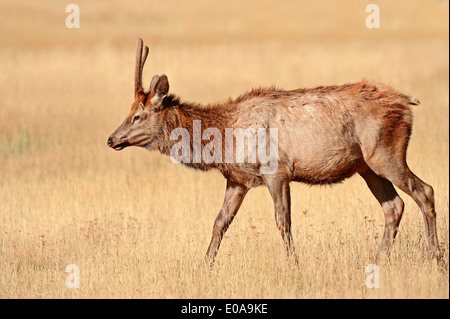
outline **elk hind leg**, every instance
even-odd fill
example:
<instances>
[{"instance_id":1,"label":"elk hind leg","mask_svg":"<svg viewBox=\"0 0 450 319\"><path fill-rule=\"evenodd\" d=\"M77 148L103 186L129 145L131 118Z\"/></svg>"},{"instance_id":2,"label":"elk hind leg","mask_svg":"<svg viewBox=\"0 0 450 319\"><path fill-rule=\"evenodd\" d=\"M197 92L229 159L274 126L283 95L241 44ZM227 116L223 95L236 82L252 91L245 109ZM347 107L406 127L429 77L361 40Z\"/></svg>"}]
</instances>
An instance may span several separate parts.
<instances>
[{"instance_id":1,"label":"elk hind leg","mask_svg":"<svg viewBox=\"0 0 450 319\"><path fill-rule=\"evenodd\" d=\"M387 179L404 192L413 198L419 207L423 215L428 242L430 255L438 259L442 258L440 251L438 241L436 225L436 217L434 195L434 191L432 187L423 181L412 172L409 168L404 157L398 157L394 155L387 155L385 156L378 156L379 159L383 158L383 161L375 161L368 164L376 174L380 175Z\"/></svg>"},{"instance_id":2,"label":"elk hind leg","mask_svg":"<svg viewBox=\"0 0 450 319\"><path fill-rule=\"evenodd\" d=\"M377 175L369 168L360 174L363 177L369 188L380 204L383 210L385 218L385 228L382 242L377 257L377 262L383 262L388 260L391 248L398 231L399 224L401 220L404 209L404 203L398 194L390 181Z\"/></svg>"}]
</instances>

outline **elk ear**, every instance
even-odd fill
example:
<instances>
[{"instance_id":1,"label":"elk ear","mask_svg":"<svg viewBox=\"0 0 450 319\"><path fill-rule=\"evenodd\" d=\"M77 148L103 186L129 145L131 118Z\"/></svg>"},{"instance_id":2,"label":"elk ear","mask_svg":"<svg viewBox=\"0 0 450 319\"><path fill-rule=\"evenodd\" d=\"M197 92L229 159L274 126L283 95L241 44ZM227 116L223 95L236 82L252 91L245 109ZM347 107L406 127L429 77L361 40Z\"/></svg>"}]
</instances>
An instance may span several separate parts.
<instances>
[{"instance_id":1,"label":"elk ear","mask_svg":"<svg viewBox=\"0 0 450 319\"><path fill-rule=\"evenodd\" d=\"M166 95L168 95L167 94L169 90L169 84L167 76L164 73L159 79L156 85L155 89L157 94L162 97Z\"/></svg>"},{"instance_id":2,"label":"elk ear","mask_svg":"<svg viewBox=\"0 0 450 319\"><path fill-rule=\"evenodd\" d=\"M151 90L150 88L151 96L151 100L152 104L157 105L162 105L162 102L164 98L167 94L169 90L169 84L167 76L163 74L160 77L156 75L153 78L151 82Z\"/></svg>"},{"instance_id":3,"label":"elk ear","mask_svg":"<svg viewBox=\"0 0 450 319\"><path fill-rule=\"evenodd\" d=\"M150 85L150 89L149 90L151 96L152 94L152 97L155 93L156 84L158 83L160 77L158 75L154 75L151 81Z\"/></svg>"}]
</instances>

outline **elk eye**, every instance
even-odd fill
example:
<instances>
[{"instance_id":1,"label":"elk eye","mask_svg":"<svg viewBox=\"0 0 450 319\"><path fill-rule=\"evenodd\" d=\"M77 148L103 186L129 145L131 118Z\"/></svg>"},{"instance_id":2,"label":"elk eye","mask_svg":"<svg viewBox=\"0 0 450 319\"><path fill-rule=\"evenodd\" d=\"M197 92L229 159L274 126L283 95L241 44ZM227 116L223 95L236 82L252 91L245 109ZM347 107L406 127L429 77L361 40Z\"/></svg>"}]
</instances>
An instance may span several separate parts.
<instances>
[{"instance_id":1,"label":"elk eye","mask_svg":"<svg viewBox=\"0 0 450 319\"><path fill-rule=\"evenodd\" d=\"M133 122L133 123L139 120L140 118L139 114L138 116L137 114L135 117L134 115Z\"/></svg>"}]
</instances>

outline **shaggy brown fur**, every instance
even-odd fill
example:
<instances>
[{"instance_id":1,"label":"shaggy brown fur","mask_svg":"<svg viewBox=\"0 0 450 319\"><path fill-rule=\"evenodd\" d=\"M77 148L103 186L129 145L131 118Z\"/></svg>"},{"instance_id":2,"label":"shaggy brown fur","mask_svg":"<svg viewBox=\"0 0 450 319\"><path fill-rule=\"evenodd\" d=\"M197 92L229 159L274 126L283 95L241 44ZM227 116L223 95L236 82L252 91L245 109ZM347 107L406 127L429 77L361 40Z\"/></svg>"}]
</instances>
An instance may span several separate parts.
<instances>
[{"instance_id":1,"label":"shaggy brown fur","mask_svg":"<svg viewBox=\"0 0 450 319\"><path fill-rule=\"evenodd\" d=\"M177 141L169 139L171 132L178 128L186 129L192 138L194 120L201 120L202 130L216 127L225 138L226 128L241 129L278 128L278 167L274 174L262 174L259 169L263 166L260 162L222 163L193 163L193 139L190 139L190 162L184 165L202 170L218 169L227 180L225 200L214 225L212 239L207 252L208 262L213 262L223 236L238 210L248 190L259 185L267 185L274 202L276 222L287 248L288 255L297 260L292 243L290 216L290 196L289 183L293 181L311 184L329 184L339 182L357 173L362 176L382 207L386 218L386 226L379 257L387 257L398 228L403 211L403 202L392 185L395 185L414 199L423 212L430 250L433 255L440 256L438 244L433 189L410 171L406 162L406 151L412 128L412 113L409 106L420 104L417 99L403 94L385 85L362 82L337 86L324 86L286 91L274 87L253 89L233 100L218 104L199 105L180 101L178 97L168 94L169 84L166 75L153 77L149 92L142 90L142 69L148 49L142 54L142 42L139 38L136 64L135 101L128 116L123 123L109 138L108 145L117 150L133 145L159 151L168 155ZM208 144L210 140L202 140L202 149ZM221 153L225 154L224 138ZM246 139L245 149L249 146Z\"/></svg>"}]
</instances>

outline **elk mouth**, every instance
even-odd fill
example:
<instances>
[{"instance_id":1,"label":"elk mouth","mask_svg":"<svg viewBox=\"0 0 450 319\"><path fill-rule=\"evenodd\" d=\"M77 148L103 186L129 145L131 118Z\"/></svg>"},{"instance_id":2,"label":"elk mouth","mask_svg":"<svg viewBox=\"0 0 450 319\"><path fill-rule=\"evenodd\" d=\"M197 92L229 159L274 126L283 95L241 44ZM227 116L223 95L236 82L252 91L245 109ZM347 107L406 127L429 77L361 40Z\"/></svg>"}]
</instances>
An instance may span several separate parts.
<instances>
[{"instance_id":1,"label":"elk mouth","mask_svg":"<svg viewBox=\"0 0 450 319\"><path fill-rule=\"evenodd\" d=\"M126 143L122 143L114 146L111 146L114 150L119 151L123 149L129 145L126 145Z\"/></svg>"},{"instance_id":2,"label":"elk mouth","mask_svg":"<svg viewBox=\"0 0 450 319\"><path fill-rule=\"evenodd\" d=\"M117 151L121 150L128 146L130 145L126 142L123 142L118 144L114 144L113 140L110 137L107 142L107 145Z\"/></svg>"}]
</instances>

